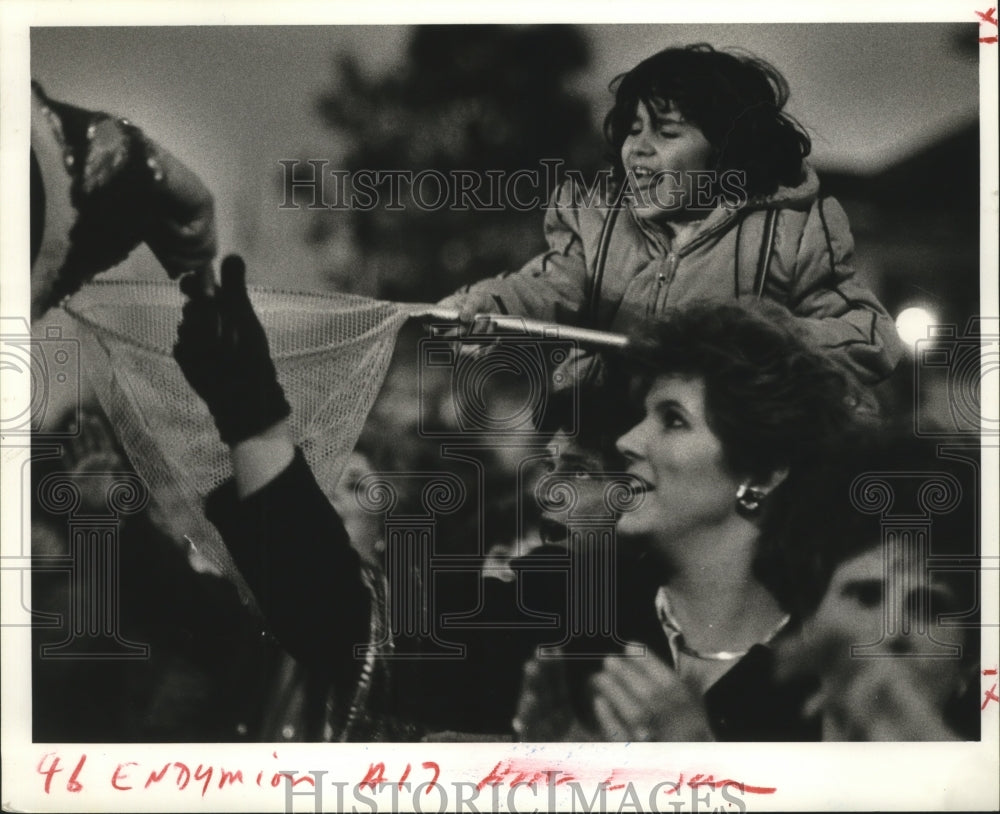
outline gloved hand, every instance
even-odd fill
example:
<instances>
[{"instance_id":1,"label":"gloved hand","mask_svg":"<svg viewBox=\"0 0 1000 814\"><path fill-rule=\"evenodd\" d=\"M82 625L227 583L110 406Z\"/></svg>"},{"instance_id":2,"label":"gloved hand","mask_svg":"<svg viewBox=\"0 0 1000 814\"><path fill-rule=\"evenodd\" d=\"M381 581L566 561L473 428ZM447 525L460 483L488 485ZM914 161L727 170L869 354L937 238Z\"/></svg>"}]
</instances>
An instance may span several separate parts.
<instances>
[{"instance_id":1,"label":"gloved hand","mask_svg":"<svg viewBox=\"0 0 1000 814\"><path fill-rule=\"evenodd\" d=\"M149 202L149 210L142 237L172 279L188 271L201 272L211 267L216 254L216 235L213 197L199 177L163 147L157 144L143 134L147 164L153 172L154 182Z\"/></svg>"},{"instance_id":2,"label":"gloved hand","mask_svg":"<svg viewBox=\"0 0 1000 814\"><path fill-rule=\"evenodd\" d=\"M202 272L210 268L216 253L216 235L212 194L194 172L128 121L49 99L37 83L32 83L32 216L32 315L36 318L99 273L120 263L144 240L173 279L188 271ZM36 260L44 234L53 246ZM70 212L56 211L60 206Z\"/></svg>"},{"instance_id":3,"label":"gloved hand","mask_svg":"<svg viewBox=\"0 0 1000 814\"><path fill-rule=\"evenodd\" d=\"M185 305L173 354L190 385L206 403L214 419L222 440L231 447L258 434L290 415L290 407L278 382L266 335L252 307L245 285L245 264L239 256L231 255L222 260L221 285L209 296L196 275L186 275L181 282L181 291L190 298Z\"/></svg>"}]
</instances>

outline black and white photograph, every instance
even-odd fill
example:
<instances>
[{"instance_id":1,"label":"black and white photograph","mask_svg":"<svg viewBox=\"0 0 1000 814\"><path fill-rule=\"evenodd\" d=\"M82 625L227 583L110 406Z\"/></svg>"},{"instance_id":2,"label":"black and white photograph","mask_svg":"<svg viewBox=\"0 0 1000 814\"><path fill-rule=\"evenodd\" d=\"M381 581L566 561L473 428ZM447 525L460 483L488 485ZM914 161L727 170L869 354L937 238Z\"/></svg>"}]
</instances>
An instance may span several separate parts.
<instances>
[{"instance_id":1,"label":"black and white photograph","mask_svg":"<svg viewBox=\"0 0 1000 814\"><path fill-rule=\"evenodd\" d=\"M442 3L423 10L300 2L266 11L257 3L11 2L0 6L2 499L3 811L528 811L996 810L1000 800L998 469L1000 325L997 297L997 9L950 2L754 10L730 3L702 11L675 4L580 5L576 12Z\"/></svg>"}]
</instances>

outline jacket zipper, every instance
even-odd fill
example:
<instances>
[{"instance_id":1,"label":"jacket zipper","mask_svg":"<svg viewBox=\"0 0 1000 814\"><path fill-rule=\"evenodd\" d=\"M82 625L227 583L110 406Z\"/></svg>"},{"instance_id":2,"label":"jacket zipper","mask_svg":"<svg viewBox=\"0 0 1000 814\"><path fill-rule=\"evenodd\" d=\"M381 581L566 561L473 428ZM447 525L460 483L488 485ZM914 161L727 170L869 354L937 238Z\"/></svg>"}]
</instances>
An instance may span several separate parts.
<instances>
[{"instance_id":1,"label":"jacket zipper","mask_svg":"<svg viewBox=\"0 0 1000 814\"><path fill-rule=\"evenodd\" d=\"M662 238L650 227L634 216L629 209L634 222L642 231L652 238L662 248L667 250L668 255L675 254L679 257L686 256L694 249L701 245L718 232L730 225L733 220L740 215L740 211L732 210L729 215L711 228L698 234L688 243L676 251L672 248L668 248L663 242Z\"/></svg>"},{"instance_id":2,"label":"jacket zipper","mask_svg":"<svg viewBox=\"0 0 1000 814\"><path fill-rule=\"evenodd\" d=\"M691 241L676 252L677 256L682 257L687 255L694 249L701 245L725 227L727 227L737 215L734 215L723 220L718 224L712 228L699 234Z\"/></svg>"},{"instance_id":3,"label":"jacket zipper","mask_svg":"<svg viewBox=\"0 0 1000 814\"><path fill-rule=\"evenodd\" d=\"M739 212L733 212L731 216L724 219L710 229L697 235L694 239L677 251L671 247L666 254L667 272L657 272L656 278L657 282L652 302L647 308L647 316L659 314L665 307L666 303L667 293L675 275L679 260L701 245L718 232L730 225L733 219L739 216ZM661 239L653 231L647 232L661 248L666 248ZM633 220L644 233L649 228L633 215Z\"/></svg>"},{"instance_id":4,"label":"jacket zipper","mask_svg":"<svg viewBox=\"0 0 1000 814\"><path fill-rule=\"evenodd\" d=\"M660 314L665 308L668 290L674 278L679 259L679 254L675 252L671 252L667 255L666 262L666 271L661 271L656 274L657 283L653 305L652 314Z\"/></svg>"}]
</instances>

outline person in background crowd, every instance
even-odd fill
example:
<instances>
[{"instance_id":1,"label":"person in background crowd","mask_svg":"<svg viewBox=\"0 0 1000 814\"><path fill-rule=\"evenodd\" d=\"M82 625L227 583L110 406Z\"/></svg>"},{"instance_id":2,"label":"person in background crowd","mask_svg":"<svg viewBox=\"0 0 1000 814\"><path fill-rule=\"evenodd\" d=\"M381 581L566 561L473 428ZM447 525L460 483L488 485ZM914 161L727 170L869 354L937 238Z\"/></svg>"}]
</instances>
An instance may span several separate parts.
<instances>
[{"instance_id":1,"label":"person in background crowd","mask_svg":"<svg viewBox=\"0 0 1000 814\"><path fill-rule=\"evenodd\" d=\"M804 540L799 563L792 565L796 578L783 580L786 600L805 619L801 635L788 640L782 658L782 673L814 675L820 685L806 704L806 712L821 723L823 740L880 740L903 741L978 740L980 719L979 697L978 516L978 460L938 450L935 441L913 436L912 425L846 439L838 454L825 458L811 478L802 479L784 497L787 509L765 534ZM907 515L915 528L905 531Z\"/></svg>"},{"instance_id":2,"label":"person in background crowd","mask_svg":"<svg viewBox=\"0 0 1000 814\"><path fill-rule=\"evenodd\" d=\"M32 610L42 616L33 631L33 739L40 742L243 742L254 739L261 723L262 703L280 651L272 636L263 636L260 621L251 614L232 583L213 572L192 567L191 548L164 533L151 507L118 520L118 585L106 589L118 592L116 630L125 641L150 647L148 657L130 659L102 658L95 654L105 642L84 637L74 640L75 658L46 658L41 648L63 644L72 636L73 614L96 597L76 594L66 561L69 554L67 516L56 513L39 499L39 486L51 475L75 484L80 494L79 512L99 517L108 512L107 493L115 478L131 469L104 416L94 406L83 405L77 431L65 444L61 456L36 461L32 467ZM74 412L54 427L65 432ZM55 614L59 622L44 623L46 614Z\"/></svg>"}]
</instances>

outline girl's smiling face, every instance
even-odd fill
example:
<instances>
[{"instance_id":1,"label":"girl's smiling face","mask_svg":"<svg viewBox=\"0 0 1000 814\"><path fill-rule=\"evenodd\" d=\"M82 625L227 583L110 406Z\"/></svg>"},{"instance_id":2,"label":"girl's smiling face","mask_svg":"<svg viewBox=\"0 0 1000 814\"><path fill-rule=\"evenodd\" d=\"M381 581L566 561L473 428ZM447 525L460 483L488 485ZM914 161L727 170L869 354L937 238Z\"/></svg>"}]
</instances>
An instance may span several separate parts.
<instances>
[{"instance_id":1,"label":"girl's smiling face","mask_svg":"<svg viewBox=\"0 0 1000 814\"><path fill-rule=\"evenodd\" d=\"M653 221L667 221L681 219L694 207L697 178L692 173L710 171L713 165L713 148L697 125L685 120L674 103L658 108L641 102L636 107L635 119L622 145L621 156L634 212L641 219ZM702 180L700 197L708 196L716 183Z\"/></svg>"}]
</instances>

